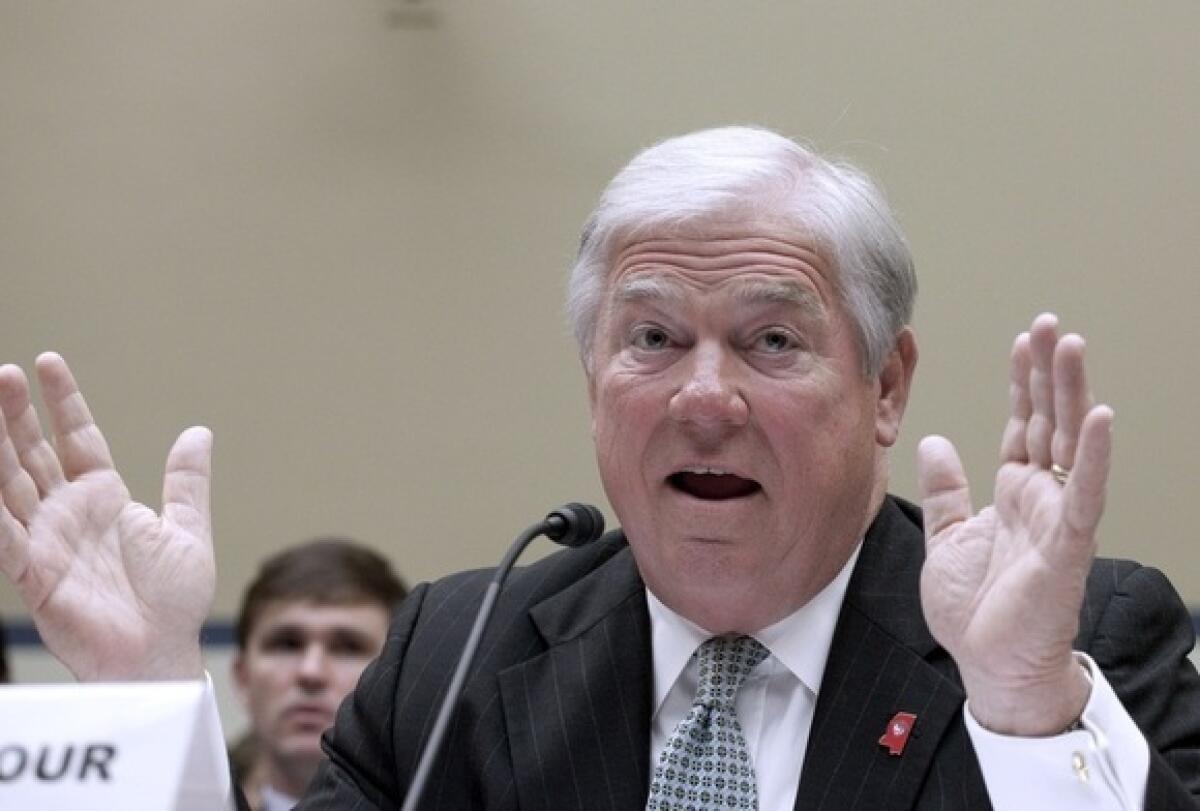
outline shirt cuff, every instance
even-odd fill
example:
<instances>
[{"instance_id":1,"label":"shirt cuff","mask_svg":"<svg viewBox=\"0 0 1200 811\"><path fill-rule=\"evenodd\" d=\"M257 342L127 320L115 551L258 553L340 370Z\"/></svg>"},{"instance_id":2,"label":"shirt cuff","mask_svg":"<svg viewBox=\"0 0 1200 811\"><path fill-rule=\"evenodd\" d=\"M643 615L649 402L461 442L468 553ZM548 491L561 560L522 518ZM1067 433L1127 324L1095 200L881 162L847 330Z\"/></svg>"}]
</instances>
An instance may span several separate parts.
<instances>
[{"instance_id":1,"label":"shirt cuff","mask_svg":"<svg viewBox=\"0 0 1200 811\"><path fill-rule=\"evenodd\" d=\"M970 713L969 701L964 706L964 721L977 754L991 801L996 811L1026 811L1030 808L1054 808L1058 811L1102 809L1142 811L1149 768L1149 745L1093 660L1087 654L1076 652L1076 659L1085 667L1093 686L1082 715L1080 729L1046 737L1003 736L983 728Z\"/></svg>"}]
</instances>

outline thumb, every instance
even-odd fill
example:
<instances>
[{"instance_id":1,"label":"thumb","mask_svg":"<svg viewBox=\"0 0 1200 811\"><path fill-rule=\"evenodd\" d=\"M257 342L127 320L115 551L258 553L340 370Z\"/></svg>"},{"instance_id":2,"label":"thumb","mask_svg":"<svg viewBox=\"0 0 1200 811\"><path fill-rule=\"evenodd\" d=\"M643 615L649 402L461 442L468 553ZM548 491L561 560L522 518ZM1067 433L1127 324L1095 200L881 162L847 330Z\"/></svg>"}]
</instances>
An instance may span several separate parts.
<instances>
[{"instance_id":1,"label":"thumb","mask_svg":"<svg viewBox=\"0 0 1200 811\"><path fill-rule=\"evenodd\" d=\"M933 435L922 438L917 450L918 485L924 517L925 532L927 541L933 538L947 527L972 517L972 508L969 487L960 459L952 443L944 437Z\"/></svg>"},{"instance_id":2,"label":"thumb","mask_svg":"<svg viewBox=\"0 0 1200 811\"><path fill-rule=\"evenodd\" d=\"M175 442L168 454L163 487L163 518L198 536L208 538L211 534L210 503L211 479L211 462L213 435L207 427L195 426L185 430Z\"/></svg>"}]
</instances>

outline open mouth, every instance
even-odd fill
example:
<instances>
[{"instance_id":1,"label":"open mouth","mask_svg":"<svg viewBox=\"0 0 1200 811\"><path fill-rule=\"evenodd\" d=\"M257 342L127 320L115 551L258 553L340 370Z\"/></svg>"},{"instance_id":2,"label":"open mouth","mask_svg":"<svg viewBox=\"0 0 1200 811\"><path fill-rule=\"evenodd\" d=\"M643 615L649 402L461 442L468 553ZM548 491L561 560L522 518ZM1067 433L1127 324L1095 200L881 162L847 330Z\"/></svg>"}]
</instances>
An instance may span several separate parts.
<instances>
[{"instance_id":1,"label":"open mouth","mask_svg":"<svg viewBox=\"0 0 1200 811\"><path fill-rule=\"evenodd\" d=\"M667 480L671 487L694 498L712 501L720 501L748 497L760 491L761 487L756 481L714 468L692 468L675 473L669 476Z\"/></svg>"}]
</instances>

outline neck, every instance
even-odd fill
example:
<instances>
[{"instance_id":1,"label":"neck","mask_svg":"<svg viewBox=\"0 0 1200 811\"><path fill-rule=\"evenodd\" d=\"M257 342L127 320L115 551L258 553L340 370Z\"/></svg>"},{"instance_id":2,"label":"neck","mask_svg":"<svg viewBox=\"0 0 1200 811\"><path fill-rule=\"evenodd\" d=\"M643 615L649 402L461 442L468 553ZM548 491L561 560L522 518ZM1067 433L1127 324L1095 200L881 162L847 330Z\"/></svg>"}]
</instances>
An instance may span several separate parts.
<instances>
[{"instance_id":1,"label":"neck","mask_svg":"<svg viewBox=\"0 0 1200 811\"><path fill-rule=\"evenodd\" d=\"M319 762L305 759L272 757L264 752L264 782L276 791L297 798L302 796L315 775Z\"/></svg>"}]
</instances>

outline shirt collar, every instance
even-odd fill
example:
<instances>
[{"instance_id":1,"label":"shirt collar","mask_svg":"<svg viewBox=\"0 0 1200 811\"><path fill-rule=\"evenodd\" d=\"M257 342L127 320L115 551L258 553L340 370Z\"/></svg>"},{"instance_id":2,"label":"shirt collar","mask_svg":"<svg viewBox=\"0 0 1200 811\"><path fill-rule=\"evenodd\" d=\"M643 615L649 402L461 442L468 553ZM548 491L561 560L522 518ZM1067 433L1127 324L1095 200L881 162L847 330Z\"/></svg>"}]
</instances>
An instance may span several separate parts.
<instances>
[{"instance_id":1,"label":"shirt collar","mask_svg":"<svg viewBox=\"0 0 1200 811\"><path fill-rule=\"evenodd\" d=\"M268 785L264 785L261 792L263 803L263 811L292 811L299 801L274 789Z\"/></svg>"},{"instance_id":2,"label":"shirt collar","mask_svg":"<svg viewBox=\"0 0 1200 811\"><path fill-rule=\"evenodd\" d=\"M861 541L835 578L807 603L796 611L775 623L754 633L754 637L765 646L779 663L797 678L815 697L818 693L837 621L853 569L861 550ZM647 588L646 596L651 628L651 637L654 672L654 711L655 715L698 646L714 635L670 609Z\"/></svg>"}]
</instances>

